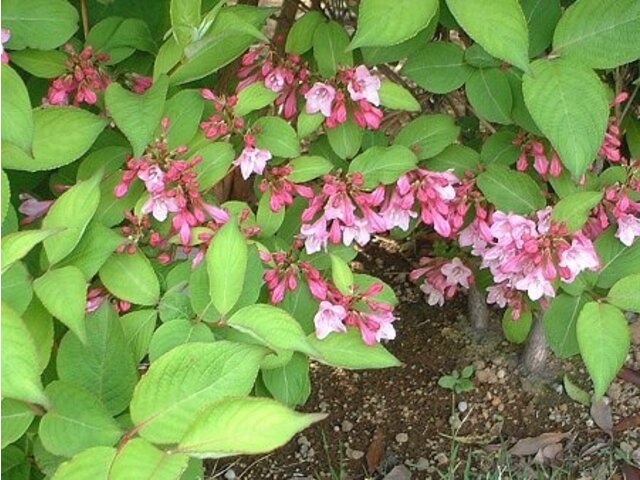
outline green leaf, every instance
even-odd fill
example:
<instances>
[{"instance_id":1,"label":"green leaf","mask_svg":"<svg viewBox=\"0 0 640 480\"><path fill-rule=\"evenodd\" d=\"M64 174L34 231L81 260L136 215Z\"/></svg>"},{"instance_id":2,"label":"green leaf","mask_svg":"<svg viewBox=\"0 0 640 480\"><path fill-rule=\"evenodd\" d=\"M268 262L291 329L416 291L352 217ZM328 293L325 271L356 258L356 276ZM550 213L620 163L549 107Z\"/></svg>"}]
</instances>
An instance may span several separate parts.
<instances>
[{"instance_id":1,"label":"green leaf","mask_svg":"<svg viewBox=\"0 0 640 480\"><path fill-rule=\"evenodd\" d=\"M421 106L411 93L403 87L388 80L384 79L379 90L380 100L380 104L387 108L415 112L421 110Z\"/></svg>"},{"instance_id":2,"label":"green leaf","mask_svg":"<svg viewBox=\"0 0 640 480\"><path fill-rule=\"evenodd\" d=\"M554 298L544 314L543 323L546 339L555 355L561 358L568 358L579 353L578 341L576 335L576 324L578 317L584 306L589 300L588 296L579 294L576 296L568 295L563 293Z\"/></svg>"},{"instance_id":3,"label":"green leaf","mask_svg":"<svg viewBox=\"0 0 640 480\"><path fill-rule=\"evenodd\" d=\"M477 177L477 185L489 201L495 205L497 209L507 212L513 212L521 214L530 214L545 207L545 199L540 189L534 180L525 173L513 171L501 165L489 165L484 172Z\"/></svg>"},{"instance_id":4,"label":"green leaf","mask_svg":"<svg viewBox=\"0 0 640 480\"><path fill-rule=\"evenodd\" d=\"M351 158L356 155L362 145L363 131L352 118L348 118L346 122L340 124L333 128L327 129L327 137L330 145L333 150L340 158L344 159Z\"/></svg>"},{"instance_id":5,"label":"green leaf","mask_svg":"<svg viewBox=\"0 0 640 480\"><path fill-rule=\"evenodd\" d=\"M44 371L49 363L52 351L54 338L54 330L53 319L49 313L36 297L31 303L22 316L26 326L34 340L39 359L40 371Z\"/></svg>"},{"instance_id":6,"label":"green leaf","mask_svg":"<svg viewBox=\"0 0 640 480\"><path fill-rule=\"evenodd\" d=\"M170 36L161 46L159 50L154 63L153 76L154 81L158 79L161 75L166 74L183 58L183 49L175 40L174 36Z\"/></svg>"},{"instance_id":7,"label":"green leaf","mask_svg":"<svg viewBox=\"0 0 640 480\"><path fill-rule=\"evenodd\" d=\"M613 68L623 64L629 63L640 58L640 4L634 0L618 0L614 2L603 2L596 0L581 0L576 2L567 9L557 25L553 40L554 52L563 57L572 58L584 65L598 69Z\"/></svg>"},{"instance_id":8,"label":"green leaf","mask_svg":"<svg viewBox=\"0 0 640 480\"><path fill-rule=\"evenodd\" d=\"M133 390L138 378L137 364L123 334L117 314L111 305L107 302L95 312L88 315L86 320L87 338L86 344L81 343L75 335L67 333L61 341L57 358L57 370L60 380L83 387L98 397L111 415L120 414L129 404Z\"/></svg>"},{"instance_id":9,"label":"green leaf","mask_svg":"<svg viewBox=\"0 0 640 480\"><path fill-rule=\"evenodd\" d=\"M10 445L2 450L2 468L1 473L6 477L17 480L29 480L31 477L31 463L24 448L16 445Z\"/></svg>"},{"instance_id":10,"label":"green leaf","mask_svg":"<svg viewBox=\"0 0 640 480\"><path fill-rule=\"evenodd\" d=\"M189 459L187 455L178 453L168 453L139 438L135 438L128 442L124 446L117 454L110 469L110 479L124 479L129 478L143 480L172 480L184 478L182 474L187 468Z\"/></svg>"},{"instance_id":11,"label":"green leaf","mask_svg":"<svg viewBox=\"0 0 640 480\"><path fill-rule=\"evenodd\" d=\"M481 162L486 165L495 164L506 166L510 166L516 163L521 152L520 148L512 142L517 136L512 130L500 130L488 138L483 144L480 156Z\"/></svg>"},{"instance_id":12,"label":"green leaf","mask_svg":"<svg viewBox=\"0 0 640 480\"><path fill-rule=\"evenodd\" d=\"M437 13L429 23L427 27L419 32L412 38L398 44L391 46L363 47L360 50L365 64L371 66L378 65L384 63L393 63L401 60L405 60L419 50L433 38L436 29L439 23L439 16Z\"/></svg>"},{"instance_id":13,"label":"green leaf","mask_svg":"<svg viewBox=\"0 0 640 480\"><path fill-rule=\"evenodd\" d=\"M60 456L71 457L91 447L104 446L113 446L120 438L123 432L116 422L107 412L104 406L96 396L83 388L67 383L59 381L54 381L48 385L45 392L53 405L41 419L38 432L43 445L49 452Z\"/></svg>"},{"instance_id":14,"label":"green leaf","mask_svg":"<svg viewBox=\"0 0 640 480\"><path fill-rule=\"evenodd\" d=\"M3 399L1 407L2 416L1 421L1 448L3 449L8 445L19 439L27 430L31 424L35 416L34 412L23 402L10 399Z\"/></svg>"},{"instance_id":15,"label":"green leaf","mask_svg":"<svg viewBox=\"0 0 640 480\"><path fill-rule=\"evenodd\" d=\"M68 266L48 271L43 275L35 280L33 285L35 291L42 303L51 314L67 326L85 344L87 340L85 324L85 311L87 284L83 272L73 266Z\"/></svg>"},{"instance_id":16,"label":"green leaf","mask_svg":"<svg viewBox=\"0 0 640 480\"><path fill-rule=\"evenodd\" d=\"M640 312L640 296L638 291L638 287L640 284L640 273L629 275L617 281L610 290L607 296L607 301L625 311Z\"/></svg>"},{"instance_id":17,"label":"green leaf","mask_svg":"<svg viewBox=\"0 0 640 480\"><path fill-rule=\"evenodd\" d=\"M11 30L11 38L6 46L10 49L21 50L28 47L46 50L54 49L67 41L77 31L79 16L77 11L67 0L4 0L2 7L2 27Z\"/></svg>"},{"instance_id":18,"label":"green leaf","mask_svg":"<svg viewBox=\"0 0 640 480\"><path fill-rule=\"evenodd\" d=\"M446 0L446 4L456 20L469 35L473 39L477 42L489 53L495 57L506 61L526 72L529 68L528 56L529 46L528 29L525 17L518 0L494 0L490 2L478 2L471 0Z\"/></svg>"},{"instance_id":19,"label":"green leaf","mask_svg":"<svg viewBox=\"0 0 640 480\"><path fill-rule=\"evenodd\" d=\"M27 268L22 262L18 262L2 274L1 289L2 297L5 301L18 315L22 315L25 311L33 298L32 278Z\"/></svg>"},{"instance_id":20,"label":"green leaf","mask_svg":"<svg viewBox=\"0 0 640 480\"><path fill-rule=\"evenodd\" d=\"M441 152L432 158L426 161L425 164L430 170L444 172L453 169L456 177L463 178L467 171L476 172L478 169L480 155L476 151L471 148L457 144L452 144L447 147Z\"/></svg>"},{"instance_id":21,"label":"green leaf","mask_svg":"<svg viewBox=\"0 0 640 480\"><path fill-rule=\"evenodd\" d=\"M20 76L7 64L3 63L1 67L1 90L10 94L6 95L1 113L2 133L2 140L13 143L14 145L27 152L31 151L34 129L34 123L29 96L25 85ZM3 159L3 167L7 168L11 168L11 164L7 165Z\"/></svg>"},{"instance_id":22,"label":"green leaf","mask_svg":"<svg viewBox=\"0 0 640 480\"><path fill-rule=\"evenodd\" d=\"M353 65L353 59L352 52L347 50L349 43L349 37L342 25L334 21L319 24L315 31L313 41L313 54L318 66L318 70L321 76L325 78L330 78L336 75L340 67L348 67Z\"/></svg>"},{"instance_id":23,"label":"green leaf","mask_svg":"<svg viewBox=\"0 0 640 480\"><path fill-rule=\"evenodd\" d=\"M315 32L318 26L325 21L326 17L320 11L311 10L295 21L286 37L285 52L301 55L310 50L313 46L313 40Z\"/></svg>"},{"instance_id":24,"label":"green leaf","mask_svg":"<svg viewBox=\"0 0 640 480\"><path fill-rule=\"evenodd\" d=\"M256 216L258 226L260 227L260 236L266 238L273 236L281 226L284 219L285 212L285 208L280 208L279 212L273 212L270 206L271 192L267 191L261 195Z\"/></svg>"},{"instance_id":25,"label":"green leaf","mask_svg":"<svg viewBox=\"0 0 640 480\"><path fill-rule=\"evenodd\" d=\"M312 424L325 418L327 414L304 414L298 413L273 400L262 398L229 398L212 405L199 414L197 419L188 430L180 442L177 450L197 458L219 458L243 454L254 454L267 452L283 445L291 439L294 435Z\"/></svg>"},{"instance_id":26,"label":"green leaf","mask_svg":"<svg viewBox=\"0 0 640 480\"><path fill-rule=\"evenodd\" d=\"M426 27L438 11L439 5L438 0L396 0L390 3L385 0L362 0L359 5L358 14L358 24L356 32L349 46L350 49L367 46L388 46L398 44L415 36L418 32Z\"/></svg>"},{"instance_id":27,"label":"green leaf","mask_svg":"<svg viewBox=\"0 0 640 480\"><path fill-rule=\"evenodd\" d=\"M587 221L591 210L601 202L603 192L576 192L563 198L554 206L552 214L552 219L566 224L570 232L575 232L581 229Z\"/></svg>"},{"instance_id":28,"label":"green leaf","mask_svg":"<svg viewBox=\"0 0 640 480\"><path fill-rule=\"evenodd\" d=\"M71 265L79 269L84 275L86 280L89 281L93 278L119 245L121 245L125 240L119 233L106 227L102 224L94 220L88 226L85 233L76 247L58 266L64 266Z\"/></svg>"},{"instance_id":29,"label":"green leaf","mask_svg":"<svg viewBox=\"0 0 640 480\"><path fill-rule=\"evenodd\" d=\"M257 132L256 137L256 145L260 148L267 149L275 156L290 158L296 157L300 155L300 149L298 137L294 129L284 120L278 117L262 117L253 125Z\"/></svg>"},{"instance_id":30,"label":"green leaf","mask_svg":"<svg viewBox=\"0 0 640 480\"><path fill-rule=\"evenodd\" d=\"M139 249L135 254L123 253L114 253L104 264L99 272L100 279L109 292L121 299L140 305L154 305L158 302L160 294L160 287L158 278L149 260Z\"/></svg>"},{"instance_id":31,"label":"green leaf","mask_svg":"<svg viewBox=\"0 0 640 480\"><path fill-rule=\"evenodd\" d=\"M50 106L33 109L34 128L32 149L33 159L20 159L5 165L5 167L28 171L51 170L68 164L78 159L92 146L98 136L107 124L107 120L79 108L67 106Z\"/></svg>"},{"instance_id":32,"label":"green leaf","mask_svg":"<svg viewBox=\"0 0 640 480\"><path fill-rule=\"evenodd\" d=\"M317 339L313 332L309 337L310 343L321 355L320 357L312 356L318 361L335 367L351 369L363 369L396 367L401 365L400 361L380 344L370 345L365 344L358 329L349 327L346 333L334 333L322 340Z\"/></svg>"},{"instance_id":33,"label":"green leaf","mask_svg":"<svg viewBox=\"0 0 640 480\"><path fill-rule=\"evenodd\" d=\"M632 246L628 247L621 243L615 236L613 228L608 228L594 243L599 257L601 261L601 266L596 283L598 287L605 288L610 288L619 280L626 276L631 274L640 273L640 242L635 242Z\"/></svg>"},{"instance_id":34,"label":"green leaf","mask_svg":"<svg viewBox=\"0 0 640 480\"><path fill-rule=\"evenodd\" d=\"M196 35L201 18L201 0L171 0L170 5L170 16L173 35L180 46L185 46L197 38Z\"/></svg>"},{"instance_id":35,"label":"green leaf","mask_svg":"<svg viewBox=\"0 0 640 480\"><path fill-rule=\"evenodd\" d=\"M235 115L244 116L249 113L260 109L272 104L279 95L279 93L273 91L265 86L263 82L256 82L241 90L237 95L238 99L237 103L234 108Z\"/></svg>"},{"instance_id":36,"label":"green leaf","mask_svg":"<svg viewBox=\"0 0 640 480\"><path fill-rule=\"evenodd\" d=\"M513 100L510 86L505 73L495 67L490 69L478 69L470 76L465 85L467 97L471 105L479 116L491 122L506 124L512 124L511 113L513 104Z\"/></svg>"},{"instance_id":37,"label":"green leaf","mask_svg":"<svg viewBox=\"0 0 640 480\"><path fill-rule=\"evenodd\" d=\"M1 248L2 266L2 274L15 263L24 257L39 243L52 236L62 232L64 228L57 228L42 230L27 230L8 234L2 238Z\"/></svg>"},{"instance_id":38,"label":"green leaf","mask_svg":"<svg viewBox=\"0 0 640 480\"><path fill-rule=\"evenodd\" d=\"M499 68L501 65L501 61L491 55L477 43L474 43L464 51L464 60L471 66L478 68Z\"/></svg>"},{"instance_id":39,"label":"green leaf","mask_svg":"<svg viewBox=\"0 0 640 480\"><path fill-rule=\"evenodd\" d=\"M119 317L120 324L127 344L131 350L135 361L139 362L147 355L150 343L155 329L157 314L155 310L149 309L147 310L138 310Z\"/></svg>"},{"instance_id":40,"label":"green leaf","mask_svg":"<svg viewBox=\"0 0 640 480\"><path fill-rule=\"evenodd\" d=\"M332 280L335 285L343 294L348 295L353 293L354 280L354 276L348 264L338 256L331 254L330 256L331 260L331 266Z\"/></svg>"},{"instance_id":41,"label":"green leaf","mask_svg":"<svg viewBox=\"0 0 640 480\"><path fill-rule=\"evenodd\" d=\"M564 388L567 394L572 400L588 407L591 405L591 399L589 394L571 381L568 375L565 374L563 380Z\"/></svg>"},{"instance_id":42,"label":"green leaf","mask_svg":"<svg viewBox=\"0 0 640 480\"><path fill-rule=\"evenodd\" d=\"M162 325L154 332L149 345L149 360L153 362L166 353L178 346L189 343L198 342L205 343L214 341L214 337L209 327L203 323L193 323L185 319L177 319L166 323Z\"/></svg>"},{"instance_id":43,"label":"green leaf","mask_svg":"<svg viewBox=\"0 0 640 480\"><path fill-rule=\"evenodd\" d=\"M630 334L626 319L621 311L615 307L603 303L589 302L583 308L577 320L576 331L580 353L594 384L594 396L596 401L602 398L608 389L609 385L623 365L630 346Z\"/></svg>"},{"instance_id":44,"label":"green leaf","mask_svg":"<svg viewBox=\"0 0 640 480\"><path fill-rule=\"evenodd\" d=\"M197 179L201 189L210 188L223 178L227 174L232 163L235 157L235 152L232 146L226 142L215 142L207 145L195 152L194 157L198 156L202 157L202 161L197 165L195 169L198 174Z\"/></svg>"},{"instance_id":45,"label":"green leaf","mask_svg":"<svg viewBox=\"0 0 640 480\"><path fill-rule=\"evenodd\" d=\"M161 120L163 114L168 85L168 79L164 76L160 76L144 94L140 95L127 90L118 83L113 83L106 89L105 100L106 106L117 126L127 138L131 144L135 156L140 156L144 151L148 143L152 141L154 133Z\"/></svg>"},{"instance_id":46,"label":"green leaf","mask_svg":"<svg viewBox=\"0 0 640 480\"><path fill-rule=\"evenodd\" d=\"M64 228L64 230L54 237L48 237L43 240L44 246L50 264L55 264L69 255L79 243L90 221L97 209L100 200L99 183L102 177L102 172L100 171L88 180L80 182L61 195L52 206L43 220L42 225L44 229L53 229Z\"/></svg>"},{"instance_id":47,"label":"green leaf","mask_svg":"<svg viewBox=\"0 0 640 480\"><path fill-rule=\"evenodd\" d=\"M190 44L185 49L185 58L171 75L170 80L172 84L181 84L199 79L214 72L231 62L247 50L255 41L265 20L271 13L271 9L253 7L245 5L238 5L222 9L216 17L213 24L206 34L198 41ZM180 57L169 68L179 61Z\"/></svg>"},{"instance_id":48,"label":"green leaf","mask_svg":"<svg viewBox=\"0 0 640 480\"><path fill-rule=\"evenodd\" d=\"M237 302L242 292L247 267L248 249L246 240L235 221L230 221L217 232L207 251L206 260L211 300L215 307L221 315L227 314Z\"/></svg>"},{"instance_id":49,"label":"green leaf","mask_svg":"<svg viewBox=\"0 0 640 480\"><path fill-rule=\"evenodd\" d=\"M189 291L185 288L184 283L180 283L173 288L167 291L163 296L158 307L159 316L162 322L167 322L178 319L181 320L188 320L194 317L194 314L189 297Z\"/></svg>"},{"instance_id":50,"label":"green leaf","mask_svg":"<svg viewBox=\"0 0 640 480\"><path fill-rule=\"evenodd\" d=\"M531 65L532 74L523 76L523 92L526 105L533 119L544 135L548 138L559 155L562 162L575 177L582 175L593 161L602 143L608 120L609 108L605 90L597 75L590 68L562 59L554 60L538 60Z\"/></svg>"},{"instance_id":51,"label":"green leaf","mask_svg":"<svg viewBox=\"0 0 640 480\"><path fill-rule=\"evenodd\" d=\"M48 406L49 403L44 393L41 381L38 354L33 339L24 322L16 312L4 302L2 302L1 323L1 337L2 341L1 356L2 369L6 372L2 377L2 397Z\"/></svg>"},{"instance_id":52,"label":"green leaf","mask_svg":"<svg viewBox=\"0 0 640 480\"><path fill-rule=\"evenodd\" d=\"M363 188L372 189L376 187L380 184L390 184L395 182L402 175L416 166L417 160L415 154L408 148L402 145L395 145L388 147L371 147L364 152L353 159L349 166L349 173L360 172L364 178Z\"/></svg>"},{"instance_id":53,"label":"green leaf","mask_svg":"<svg viewBox=\"0 0 640 480\"><path fill-rule=\"evenodd\" d=\"M458 44L447 42L430 42L411 54L402 69L404 74L423 88L430 92L441 94L448 93L460 88L467 80L474 70L464 62L464 51Z\"/></svg>"},{"instance_id":54,"label":"green leaf","mask_svg":"<svg viewBox=\"0 0 640 480\"><path fill-rule=\"evenodd\" d=\"M87 43L93 46L96 51L109 53L110 57L106 64L111 65L119 63L132 55L136 49L151 53L155 53L156 47L148 27L144 20L135 18L108 17L92 27L87 37Z\"/></svg>"},{"instance_id":55,"label":"green leaf","mask_svg":"<svg viewBox=\"0 0 640 480\"><path fill-rule=\"evenodd\" d=\"M332 162L320 156L303 156L292 160L289 164L292 170L288 177L289 180L295 183L304 183L317 178L330 172L333 168Z\"/></svg>"},{"instance_id":56,"label":"green leaf","mask_svg":"<svg viewBox=\"0 0 640 480\"><path fill-rule=\"evenodd\" d=\"M163 117L169 118L170 122L167 134L168 146L172 149L182 145L188 144L194 137L198 131L200 122L204 109L204 100L199 91L195 89L189 89L180 91L174 95L166 102ZM162 132L159 126L156 131L156 136Z\"/></svg>"},{"instance_id":57,"label":"green leaf","mask_svg":"<svg viewBox=\"0 0 640 480\"><path fill-rule=\"evenodd\" d=\"M140 429L140 436L155 443L165 444L179 442L190 424L196 419L198 412L208 405L227 396L246 395L251 391L262 359L266 351L259 347L222 341L218 341L211 343L193 343L177 347L161 357L152 364L137 386L130 406L131 418Z\"/></svg>"},{"instance_id":58,"label":"green leaf","mask_svg":"<svg viewBox=\"0 0 640 480\"><path fill-rule=\"evenodd\" d=\"M273 396L273 398L291 407L298 405L304 405L310 396L311 390L311 385L309 375L309 361L303 354L295 353L289 362L282 367L269 369L263 369L261 373L262 379L267 389Z\"/></svg>"},{"instance_id":59,"label":"green leaf","mask_svg":"<svg viewBox=\"0 0 640 480\"><path fill-rule=\"evenodd\" d=\"M108 479L111 465L116 453L116 449L111 447L94 447L79 453L70 460L60 465L53 476L51 480L99 480Z\"/></svg>"},{"instance_id":60,"label":"green leaf","mask_svg":"<svg viewBox=\"0 0 640 480\"><path fill-rule=\"evenodd\" d=\"M297 123L297 131L299 139L302 139L307 137L318 130L325 120L325 117L319 112L312 114L308 114L304 109L298 114Z\"/></svg>"},{"instance_id":61,"label":"green leaf","mask_svg":"<svg viewBox=\"0 0 640 480\"><path fill-rule=\"evenodd\" d=\"M452 116L444 114L432 114L419 116L404 126L397 135L395 139L395 144L406 146L416 153L418 160L430 158L440 153L448 146L455 142L460 132L460 128L456 126Z\"/></svg>"},{"instance_id":62,"label":"green leaf","mask_svg":"<svg viewBox=\"0 0 640 480\"><path fill-rule=\"evenodd\" d=\"M513 319L511 308L508 308L505 312L502 319L502 326L505 337L508 341L517 344L525 343L531 329L532 323L532 315L531 310L523 311L518 319Z\"/></svg>"},{"instance_id":63,"label":"green leaf","mask_svg":"<svg viewBox=\"0 0 640 480\"><path fill-rule=\"evenodd\" d=\"M284 310L265 304L257 304L244 307L231 316L226 324L234 329L251 336L274 351L281 350L290 350L297 351L311 355L315 353L299 323Z\"/></svg>"},{"instance_id":64,"label":"green leaf","mask_svg":"<svg viewBox=\"0 0 640 480\"><path fill-rule=\"evenodd\" d=\"M545 51L550 46L555 28L562 13L561 5L559 0L519 0L528 25L529 35L529 55L532 59Z\"/></svg>"},{"instance_id":65,"label":"green leaf","mask_svg":"<svg viewBox=\"0 0 640 480\"><path fill-rule=\"evenodd\" d=\"M11 61L30 74L40 78L53 78L61 75L66 72L66 61L68 57L64 52L53 50L43 50L28 49L20 51L11 52Z\"/></svg>"}]
</instances>

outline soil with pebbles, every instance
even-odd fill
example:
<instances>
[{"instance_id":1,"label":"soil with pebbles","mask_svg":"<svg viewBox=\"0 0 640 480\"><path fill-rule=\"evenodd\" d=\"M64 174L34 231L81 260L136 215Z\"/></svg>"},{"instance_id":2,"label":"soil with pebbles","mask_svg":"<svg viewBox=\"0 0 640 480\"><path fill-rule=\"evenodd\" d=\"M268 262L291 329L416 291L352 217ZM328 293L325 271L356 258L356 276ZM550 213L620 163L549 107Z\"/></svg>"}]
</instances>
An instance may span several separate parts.
<instances>
[{"instance_id":1,"label":"soil with pebbles","mask_svg":"<svg viewBox=\"0 0 640 480\"><path fill-rule=\"evenodd\" d=\"M520 439L548 432L570 432L555 460L567 473L565 478L596 479L609 477L616 458L627 457L640 464L640 427L629 429L611 438L595 425L588 408L571 400L562 389L562 378L567 373L577 384L588 387L588 377L577 358L569 361L551 360L544 380L530 380L520 370L518 360L521 348L505 342L500 332L499 311L494 314L491 331L478 338L465 320L466 300L462 295L442 308L429 307L417 287L408 282L407 275L413 266L393 242L385 242L371 246L357 258L356 267L379 276L393 287L400 301L397 311L397 339L386 345L405 365L394 369L354 372L312 364L313 395L302 410L329 412L327 419L297 436L287 445L272 454L260 457L242 457L217 466L212 476L230 479L336 479L341 477L352 479L421 479L440 478L438 470L445 471L450 463L452 427L457 429L460 448L458 461L464 465L469 457L473 476L495 469L498 454ZM617 379L608 391L614 422L640 412L640 393L638 387ZM475 371L473 391L456 395L436 385L440 376L473 364ZM634 345L625 365L640 370L640 329L637 321L634 328ZM533 461L533 456L512 458L511 463L526 469Z\"/></svg>"}]
</instances>

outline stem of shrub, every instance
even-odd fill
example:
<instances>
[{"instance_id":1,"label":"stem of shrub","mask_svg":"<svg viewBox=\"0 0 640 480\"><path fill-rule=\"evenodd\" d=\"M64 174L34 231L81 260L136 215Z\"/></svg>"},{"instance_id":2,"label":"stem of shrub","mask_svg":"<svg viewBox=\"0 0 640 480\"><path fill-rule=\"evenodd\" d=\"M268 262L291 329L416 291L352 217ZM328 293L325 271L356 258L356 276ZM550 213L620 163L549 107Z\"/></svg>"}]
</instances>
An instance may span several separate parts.
<instances>
[{"instance_id":1,"label":"stem of shrub","mask_svg":"<svg viewBox=\"0 0 640 480\"><path fill-rule=\"evenodd\" d=\"M486 330L488 328L489 316L489 311L484 294L474 285L468 289L468 317L473 329L479 332Z\"/></svg>"},{"instance_id":2,"label":"stem of shrub","mask_svg":"<svg viewBox=\"0 0 640 480\"><path fill-rule=\"evenodd\" d=\"M545 336L543 323L542 319L545 312L540 311L533 314L533 324L525 345L525 349L522 356L522 363L527 372L534 374L539 374L543 373L548 359L549 349Z\"/></svg>"}]
</instances>

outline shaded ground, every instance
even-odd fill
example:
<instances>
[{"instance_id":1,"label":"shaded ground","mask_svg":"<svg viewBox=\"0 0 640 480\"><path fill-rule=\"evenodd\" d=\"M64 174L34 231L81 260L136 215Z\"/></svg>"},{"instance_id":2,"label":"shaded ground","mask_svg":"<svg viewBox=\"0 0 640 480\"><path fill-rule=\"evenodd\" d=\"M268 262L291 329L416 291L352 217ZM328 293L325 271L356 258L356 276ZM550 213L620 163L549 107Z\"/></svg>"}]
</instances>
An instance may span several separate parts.
<instances>
[{"instance_id":1,"label":"shaded ground","mask_svg":"<svg viewBox=\"0 0 640 480\"><path fill-rule=\"evenodd\" d=\"M586 374L578 362L552 362L546 382L527 380L518 369L519 347L503 342L499 329L498 314L492 323L496 329L481 339L474 338L465 318L466 299L462 296L444 308L432 308L426 305L418 289L405 280L411 265L392 243L371 246L359 258L365 270L381 277L394 288L400 301L397 313L401 319L397 324L398 337L387 346L406 365L400 368L378 371L353 372L312 365L313 395L304 411L329 411L328 419L300 435L280 450L264 457L242 458L216 466L211 478L276 479L374 479L383 478L394 466L403 464L409 468L414 479L442 478L437 472L450 473L446 478L462 478L466 467L468 478L573 478L588 479L623 478L615 475L618 458L632 458L640 464L640 427L630 429L612 439L598 428L590 417L588 408L573 401L562 391L562 377L567 372L579 385L588 386ZM546 432L569 432L568 436L550 454L557 457L543 468L533 463L533 456L509 457L505 450L519 439L536 436ZM609 392L615 423L621 418L640 412L640 390L631 384L616 380ZM476 368L474 391L456 395L436 385L440 376L472 364ZM640 369L640 351L636 325L635 343L626 366ZM456 442L451 442L452 426L459 428ZM452 445L460 450L452 452Z\"/></svg>"}]
</instances>

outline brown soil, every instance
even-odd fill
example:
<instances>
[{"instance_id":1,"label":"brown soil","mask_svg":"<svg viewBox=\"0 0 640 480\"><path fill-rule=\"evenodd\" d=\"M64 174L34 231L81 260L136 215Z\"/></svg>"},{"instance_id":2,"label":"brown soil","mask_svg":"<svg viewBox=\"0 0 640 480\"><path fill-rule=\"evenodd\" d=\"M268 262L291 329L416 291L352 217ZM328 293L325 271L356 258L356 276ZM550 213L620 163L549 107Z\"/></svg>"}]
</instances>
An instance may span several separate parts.
<instances>
[{"instance_id":1,"label":"brown soil","mask_svg":"<svg viewBox=\"0 0 640 480\"><path fill-rule=\"evenodd\" d=\"M586 374L577 359L562 362L552 359L545 380L530 380L518 368L518 356L521 349L502 340L498 311L492 321L492 330L479 339L466 322L466 299L463 295L443 308L428 307L416 286L406 282L406 274L413 267L394 244L385 242L369 247L358 259L363 269L385 280L394 288L399 298L397 336L387 347L405 364L401 368L373 371L347 371L316 364L312 366L313 395L303 410L329 412L327 420L302 433L280 450L267 456L235 459L216 466L212 475L229 478L253 479L380 479L396 465L404 464L411 470L413 479L441 478L438 473L458 464L457 474L446 478L460 478L469 460L470 478L481 478L481 472L497 472L498 465L511 464L505 473L519 471L519 478L532 478L535 470L540 478L549 478L549 467L533 467L533 456L507 458L505 450L518 440L548 432L570 432L553 464L560 465L552 478L611 478L621 457L631 457L640 463L640 428L630 429L612 439L595 425L586 407L571 400L562 390L562 378L565 373L584 387L589 386ZM609 391L615 424L622 418L640 412L640 394L634 385L617 380ZM476 367L474 391L455 395L437 385L439 377L471 364ZM460 427L457 434L460 451L456 459L451 459L452 425ZM626 365L637 370L640 366L640 349L636 343Z\"/></svg>"}]
</instances>

